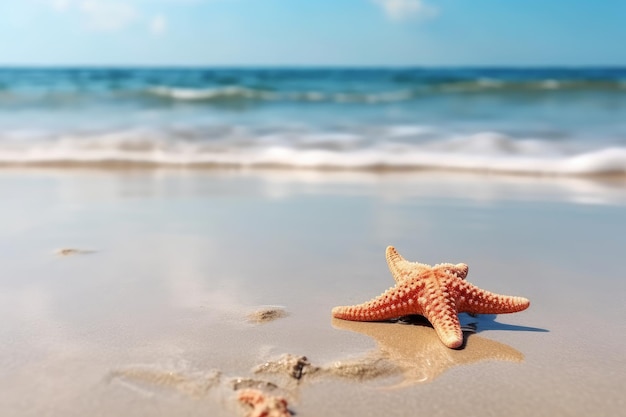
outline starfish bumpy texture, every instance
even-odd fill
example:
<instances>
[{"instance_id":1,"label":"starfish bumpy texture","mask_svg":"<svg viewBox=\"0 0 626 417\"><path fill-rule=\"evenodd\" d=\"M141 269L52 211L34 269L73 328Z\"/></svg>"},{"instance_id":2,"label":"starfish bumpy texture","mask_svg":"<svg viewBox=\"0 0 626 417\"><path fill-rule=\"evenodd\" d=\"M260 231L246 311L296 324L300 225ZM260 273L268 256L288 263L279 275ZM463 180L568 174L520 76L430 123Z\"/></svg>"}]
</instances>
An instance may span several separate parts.
<instances>
[{"instance_id":1,"label":"starfish bumpy texture","mask_svg":"<svg viewBox=\"0 0 626 417\"><path fill-rule=\"evenodd\" d=\"M433 326L440 340L449 348L459 348L463 342L463 335L457 313L466 312L472 314L496 314L517 312L528 308L530 302L527 298L499 295L483 290L465 281L468 271L467 264L438 264L434 266L407 261L390 245L385 252L389 268L397 284L369 302L353 306L335 307L332 311L333 316L340 319L356 321L381 321L408 315L417 314L426 317Z\"/></svg>"}]
</instances>

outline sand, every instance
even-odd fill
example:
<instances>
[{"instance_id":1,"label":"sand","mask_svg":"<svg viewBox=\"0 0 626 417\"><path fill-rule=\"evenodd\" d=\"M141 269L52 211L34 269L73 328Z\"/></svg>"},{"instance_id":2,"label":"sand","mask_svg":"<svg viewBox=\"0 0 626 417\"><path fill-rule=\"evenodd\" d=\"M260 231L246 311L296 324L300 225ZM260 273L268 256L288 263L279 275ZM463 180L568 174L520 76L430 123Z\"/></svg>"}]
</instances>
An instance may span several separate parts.
<instances>
[{"instance_id":1,"label":"sand","mask_svg":"<svg viewBox=\"0 0 626 417\"><path fill-rule=\"evenodd\" d=\"M252 312L248 314L248 319L250 322L259 324L262 323L267 323L285 317L289 314L282 307L272 306L268 306L266 307L262 307L257 310Z\"/></svg>"},{"instance_id":2,"label":"sand","mask_svg":"<svg viewBox=\"0 0 626 417\"><path fill-rule=\"evenodd\" d=\"M122 170L13 170L1 169L0 290L0 408L6 416L172 416L243 416L250 411L236 399L242 389L260 390L285 401L298 416L492 416L617 416L626 408L623 392L626 381L624 277L622 262L626 231L626 185L613 181L430 174L422 173L388 175L351 173ZM385 265L384 250L390 243L412 260L428 263L465 262L470 266L468 281L494 292L529 297L532 306L525 312L495 316L461 316L467 341L461 351L444 348L426 321L414 319L393 323L353 323L330 318L332 306L357 303L375 296L394 283ZM70 256L58 256L59 248L78 250Z\"/></svg>"}]
</instances>

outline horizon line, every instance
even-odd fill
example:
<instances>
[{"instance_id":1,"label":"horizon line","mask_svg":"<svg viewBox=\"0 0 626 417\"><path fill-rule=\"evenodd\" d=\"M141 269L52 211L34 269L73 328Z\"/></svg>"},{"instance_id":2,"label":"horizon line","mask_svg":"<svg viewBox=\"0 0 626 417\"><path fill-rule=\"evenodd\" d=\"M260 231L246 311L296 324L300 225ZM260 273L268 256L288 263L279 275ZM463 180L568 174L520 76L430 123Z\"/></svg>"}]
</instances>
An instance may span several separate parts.
<instances>
[{"instance_id":1,"label":"horizon line","mask_svg":"<svg viewBox=\"0 0 626 417\"><path fill-rule=\"evenodd\" d=\"M595 64L573 65L569 64L531 65L454 65L353 65L321 64L309 65L303 64L265 65L237 64L239 65L225 64L191 65L177 64L57 64L0 64L0 70L11 69L106 69L115 70L144 69L156 69L171 70L175 69L204 70L218 69L233 70L308 70L312 69L325 70L329 69L352 70L408 70L423 69L427 70L438 69L442 70L453 69L501 69L505 70L526 69L566 69L570 70L583 69L599 69L626 70L626 65L611 65Z\"/></svg>"}]
</instances>

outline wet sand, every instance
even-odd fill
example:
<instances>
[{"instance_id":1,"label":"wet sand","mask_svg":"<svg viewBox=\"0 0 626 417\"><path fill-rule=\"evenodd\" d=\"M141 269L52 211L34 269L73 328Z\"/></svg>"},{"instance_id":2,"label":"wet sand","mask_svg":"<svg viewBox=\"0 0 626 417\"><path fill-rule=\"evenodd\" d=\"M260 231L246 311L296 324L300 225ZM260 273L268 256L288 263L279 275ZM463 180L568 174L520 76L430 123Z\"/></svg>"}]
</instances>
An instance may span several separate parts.
<instances>
[{"instance_id":1,"label":"wet sand","mask_svg":"<svg viewBox=\"0 0 626 417\"><path fill-rule=\"evenodd\" d=\"M616 416L626 407L622 392L626 382L624 279L622 262L626 231L626 186L593 180L421 174L384 175L347 173L184 171L0 170L2 228L0 233L0 312L4 320L0 330L0 406L4 415L125 416L239 416L247 412L237 400L237 389L258 389L284 399L298 416L428 415ZM353 323L330 318L331 307L367 301L393 284L385 262L384 249L391 243L411 260L428 263L465 262L471 267L467 280L486 290L529 298L532 306L524 312L497 316L462 317L467 342L461 351L444 348L427 322L417 319L401 323Z\"/></svg>"}]
</instances>

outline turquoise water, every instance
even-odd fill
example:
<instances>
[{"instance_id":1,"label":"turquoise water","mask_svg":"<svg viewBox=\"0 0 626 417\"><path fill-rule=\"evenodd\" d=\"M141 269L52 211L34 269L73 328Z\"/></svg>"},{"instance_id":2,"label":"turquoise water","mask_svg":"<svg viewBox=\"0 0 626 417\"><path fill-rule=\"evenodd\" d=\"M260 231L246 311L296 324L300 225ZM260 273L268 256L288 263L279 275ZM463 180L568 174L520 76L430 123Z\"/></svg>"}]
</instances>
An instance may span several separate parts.
<instances>
[{"instance_id":1,"label":"turquoise water","mask_svg":"<svg viewBox=\"0 0 626 417\"><path fill-rule=\"evenodd\" d=\"M0 163L11 164L124 162L129 164L198 165L249 167L279 165L289 167L357 169L395 168L469 170L538 174L585 175L626 172L626 69L193 69L10 69L0 69Z\"/></svg>"}]
</instances>

